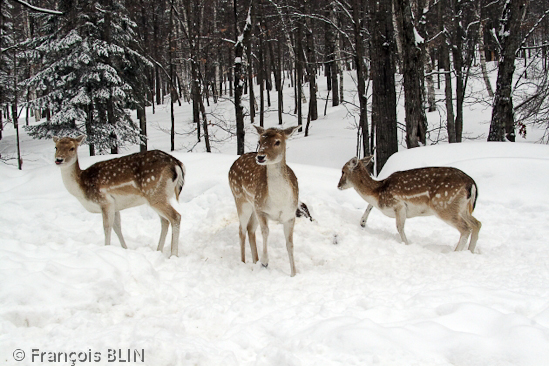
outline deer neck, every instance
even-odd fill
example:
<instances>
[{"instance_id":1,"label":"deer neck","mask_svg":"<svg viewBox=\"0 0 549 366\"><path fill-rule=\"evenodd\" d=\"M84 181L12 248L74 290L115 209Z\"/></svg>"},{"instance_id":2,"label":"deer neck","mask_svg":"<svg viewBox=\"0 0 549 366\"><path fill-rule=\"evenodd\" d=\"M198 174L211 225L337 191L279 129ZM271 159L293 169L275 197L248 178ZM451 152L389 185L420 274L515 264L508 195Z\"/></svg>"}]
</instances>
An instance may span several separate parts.
<instances>
[{"instance_id":1,"label":"deer neck","mask_svg":"<svg viewBox=\"0 0 549 366\"><path fill-rule=\"evenodd\" d=\"M285 156L283 156L281 160L279 162L272 164L267 164L266 166L267 180L268 184L271 180L278 180L281 178L285 179L286 173L286 163Z\"/></svg>"},{"instance_id":2,"label":"deer neck","mask_svg":"<svg viewBox=\"0 0 549 366\"><path fill-rule=\"evenodd\" d=\"M368 202L372 204L376 205L378 192L382 185L382 181L375 180L371 176L366 170L362 170L357 174L355 176L355 182L353 182L353 186L358 193ZM376 202L372 201L375 197Z\"/></svg>"},{"instance_id":3,"label":"deer neck","mask_svg":"<svg viewBox=\"0 0 549 366\"><path fill-rule=\"evenodd\" d=\"M79 165L78 157L76 158L73 164L66 166L61 167L61 173L63 182L67 190L73 195L79 198L83 198L85 193L81 184L81 177L82 171Z\"/></svg>"}]
</instances>

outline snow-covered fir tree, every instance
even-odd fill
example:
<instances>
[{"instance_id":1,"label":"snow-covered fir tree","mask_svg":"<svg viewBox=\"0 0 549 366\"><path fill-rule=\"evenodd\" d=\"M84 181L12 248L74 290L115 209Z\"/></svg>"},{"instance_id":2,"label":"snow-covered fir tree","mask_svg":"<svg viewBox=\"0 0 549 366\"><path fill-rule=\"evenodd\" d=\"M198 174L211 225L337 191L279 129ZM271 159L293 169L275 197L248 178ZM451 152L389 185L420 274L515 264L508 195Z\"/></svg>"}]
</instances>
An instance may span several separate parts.
<instances>
[{"instance_id":1,"label":"snow-covered fir tree","mask_svg":"<svg viewBox=\"0 0 549 366\"><path fill-rule=\"evenodd\" d=\"M49 15L36 15L42 22L41 37L29 41L36 51L33 56L41 65L40 70L27 81L28 86L37 90L38 97L31 102L36 107L51 110L51 119L30 129L31 136L38 138L46 138L56 135L74 135L83 133L87 134L87 141L90 145L90 154L110 150L116 154L118 147L126 143L138 143L142 137L138 128L132 120L126 108L135 104L134 91L127 70L136 68L136 63L148 64L147 60L134 50L135 42L134 23L130 20L122 1L94 0L60 0L58 7L65 15L61 17Z\"/></svg>"}]
</instances>

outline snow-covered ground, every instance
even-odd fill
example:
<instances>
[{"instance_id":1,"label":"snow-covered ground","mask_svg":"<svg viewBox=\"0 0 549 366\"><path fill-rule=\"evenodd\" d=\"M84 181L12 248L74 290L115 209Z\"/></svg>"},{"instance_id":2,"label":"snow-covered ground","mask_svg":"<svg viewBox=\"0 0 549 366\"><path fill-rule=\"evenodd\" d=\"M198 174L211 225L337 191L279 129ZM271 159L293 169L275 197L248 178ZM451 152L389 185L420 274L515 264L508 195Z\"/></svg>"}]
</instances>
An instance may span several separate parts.
<instances>
[{"instance_id":1,"label":"snow-covered ground","mask_svg":"<svg viewBox=\"0 0 549 366\"><path fill-rule=\"evenodd\" d=\"M489 143L475 141L452 145L442 144L399 152L390 159L380 176L384 177L397 170L434 165L459 167L476 180L480 195L474 215L483 223L476 253L452 251L460 234L433 216L407 220L405 229L411 245L401 244L394 221L374 209L364 230L358 225L366 204L353 190L337 191L341 166L355 154L355 130L345 107L336 107L313 123L310 138L299 134L288 141L288 161L299 179L301 200L308 204L316 221L298 219L294 235L297 275L291 279L282 226L271 224L269 268L252 263L248 245L246 265L240 262L237 215L226 174L236 157L234 141L216 145L216 153L185 152L193 138L178 136L175 156L186 164L186 184L176 207L183 216L178 258L169 258L169 239L163 254L155 251L160 229L159 217L147 206L122 211L122 226L129 250L122 249L114 236L112 245L105 248L101 216L89 213L64 188L58 168L53 163L53 142L32 140L23 132L24 170L0 163L0 363L10 365L65 364L89 365L130 364L163 365L543 365L549 364L549 200L549 146L529 143ZM150 148L169 150L169 136L159 128L169 126L169 109L158 107L155 115L149 114ZM466 136L487 134L490 110L476 106L466 111ZM0 145L3 157L13 150L14 131L8 126ZM177 107L176 120L181 129L188 128L189 106ZM89 157L85 146L79 150L83 168L109 156ZM246 139L249 151L256 146L251 130ZM267 118L268 127L277 124L274 111ZM433 127L440 117L436 113L428 116ZM21 350L26 354L24 362L15 361ZM528 138L535 142L536 130Z\"/></svg>"}]
</instances>

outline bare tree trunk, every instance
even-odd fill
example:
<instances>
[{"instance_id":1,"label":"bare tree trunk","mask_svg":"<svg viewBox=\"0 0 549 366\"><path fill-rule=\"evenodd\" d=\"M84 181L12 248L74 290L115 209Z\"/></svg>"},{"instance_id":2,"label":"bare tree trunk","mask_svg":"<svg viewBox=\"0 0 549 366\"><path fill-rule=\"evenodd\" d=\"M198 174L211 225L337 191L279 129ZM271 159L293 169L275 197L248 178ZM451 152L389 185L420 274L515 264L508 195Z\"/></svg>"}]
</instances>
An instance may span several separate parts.
<instances>
[{"instance_id":1,"label":"bare tree trunk","mask_svg":"<svg viewBox=\"0 0 549 366\"><path fill-rule=\"evenodd\" d=\"M249 91L249 103L250 123L255 123L256 107L256 103L254 90L253 77L253 67L252 44L252 37L251 33L253 30L253 26L255 23L255 11L252 5L251 10L250 18L252 22L252 29L250 29L250 35L251 36L247 37L245 45L247 58L247 71Z\"/></svg>"},{"instance_id":2,"label":"bare tree trunk","mask_svg":"<svg viewBox=\"0 0 549 366\"><path fill-rule=\"evenodd\" d=\"M370 13L372 17L370 32L371 36L371 66L372 86L372 123L376 129L376 170L378 174L390 156L398 151L396 105L396 96L393 57L394 52L392 14L390 3L384 1L370 0Z\"/></svg>"},{"instance_id":3,"label":"bare tree trunk","mask_svg":"<svg viewBox=\"0 0 549 366\"><path fill-rule=\"evenodd\" d=\"M434 60L432 56L433 51L431 47L427 47L425 56L426 58L426 74L425 78L426 82L427 100L428 110L430 113L436 111L436 98L434 82L433 75L434 69Z\"/></svg>"},{"instance_id":4,"label":"bare tree trunk","mask_svg":"<svg viewBox=\"0 0 549 366\"><path fill-rule=\"evenodd\" d=\"M500 41L501 49L495 95L489 134L488 141L503 141L506 139L513 142L515 141L514 110L512 98L512 81L515 68L515 64L516 52L520 44L520 28L522 20L527 8L527 4L525 0L513 0L506 3L504 9L499 33L501 38Z\"/></svg>"},{"instance_id":5,"label":"bare tree trunk","mask_svg":"<svg viewBox=\"0 0 549 366\"><path fill-rule=\"evenodd\" d=\"M308 117L309 121L314 121L318 119L317 91L316 74L316 59L311 20L307 17L305 21L306 53L306 61L305 63L309 85L309 100ZM310 14L312 14L312 4L311 0L304 3L309 5L308 6L304 5L302 9Z\"/></svg>"},{"instance_id":6,"label":"bare tree trunk","mask_svg":"<svg viewBox=\"0 0 549 366\"><path fill-rule=\"evenodd\" d=\"M302 119L303 121L302 112L302 106L303 92L302 88L303 78L303 74L304 54L302 44L303 26L300 20L297 25L296 40L296 58L295 62L296 76L295 85L297 93L296 94L296 104L297 110L298 126L300 126L298 131L302 133Z\"/></svg>"},{"instance_id":7,"label":"bare tree trunk","mask_svg":"<svg viewBox=\"0 0 549 366\"><path fill-rule=\"evenodd\" d=\"M409 0L395 0L394 4L400 36L402 37L402 71L404 80L406 132L406 140L408 148L418 147L420 143L425 144L426 138L427 121L424 108L423 76L424 65L421 47L424 41L417 39L417 32L413 23L413 17Z\"/></svg>"},{"instance_id":8,"label":"bare tree trunk","mask_svg":"<svg viewBox=\"0 0 549 366\"><path fill-rule=\"evenodd\" d=\"M478 40L478 49L480 60L480 64L483 78L486 88L488 94L490 98L494 98L494 93L488 75L486 64L485 46L484 39L484 29L485 25L481 18L480 3L479 1L479 6L477 10L478 16L480 20Z\"/></svg>"},{"instance_id":9,"label":"bare tree trunk","mask_svg":"<svg viewBox=\"0 0 549 366\"><path fill-rule=\"evenodd\" d=\"M140 146L140 151L143 152L147 151L147 123L146 116L145 99L141 100L143 101L140 101L137 107L137 117L139 121L141 135L143 136ZM146 96L142 97L146 99Z\"/></svg>"},{"instance_id":10,"label":"bare tree trunk","mask_svg":"<svg viewBox=\"0 0 549 366\"><path fill-rule=\"evenodd\" d=\"M283 121L282 115L283 111L283 96L282 89L283 91L282 72L281 47L281 43L278 39L277 44L278 50L277 57L275 58L273 49L272 42L269 42L269 50L274 68L273 72L275 80L275 87L277 91L278 99L278 120L280 125L282 125Z\"/></svg>"},{"instance_id":11,"label":"bare tree trunk","mask_svg":"<svg viewBox=\"0 0 549 366\"><path fill-rule=\"evenodd\" d=\"M457 142L456 135L456 131L454 121L453 93L451 69L449 53L448 47L445 44L442 48L442 55L445 73L444 72L445 82L445 95L446 113L446 117L447 123L446 123L448 138L448 143L453 143Z\"/></svg>"},{"instance_id":12,"label":"bare tree trunk","mask_svg":"<svg viewBox=\"0 0 549 366\"><path fill-rule=\"evenodd\" d=\"M332 94L332 106L338 106L340 102L339 100L338 69L336 59L336 36L334 33L334 29L327 23L325 23L325 40L327 51L326 71L328 89ZM336 13L333 7L329 7L326 11L326 17L336 24L337 24Z\"/></svg>"},{"instance_id":13,"label":"bare tree trunk","mask_svg":"<svg viewBox=\"0 0 549 366\"><path fill-rule=\"evenodd\" d=\"M235 105L237 140L237 154L240 155L244 154L245 133L244 126L244 119L242 101L242 85L241 83L243 75L242 70L242 60L244 52L244 45L250 35L252 24L246 22L243 30L240 35L238 31L238 21L237 0L233 0L234 14L234 23L236 43L235 44L234 73L234 85ZM251 18L252 2L248 11L248 18Z\"/></svg>"},{"instance_id":14,"label":"bare tree trunk","mask_svg":"<svg viewBox=\"0 0 549 366\"><path fill-rule=\"evenodd\" d=\"M352 11L354 32L355 54L355 60L357 76L359 107L359 128L361 133L362 143L362 154L366 155L369 151L369 135L367 117L367 108L366 85L367 71L365 61L364 37L362 32L364 31L364 21L363 23L365 7L364 0L353 0L352 5Z\"/></svg>"}]
</instances>

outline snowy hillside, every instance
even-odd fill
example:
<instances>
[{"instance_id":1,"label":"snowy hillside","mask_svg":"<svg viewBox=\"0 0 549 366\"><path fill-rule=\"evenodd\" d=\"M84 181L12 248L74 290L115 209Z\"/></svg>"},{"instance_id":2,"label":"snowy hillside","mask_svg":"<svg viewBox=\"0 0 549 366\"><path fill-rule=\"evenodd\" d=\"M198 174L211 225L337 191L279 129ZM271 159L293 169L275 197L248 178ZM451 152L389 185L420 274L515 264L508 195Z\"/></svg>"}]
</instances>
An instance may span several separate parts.
<instances>
[{"instance_id":1,"label":"snowy hillside","mask_svg":"<svg viewBox=\"0 0 549 366\"><path fill-rule=\"evenodd\" d=\"M10 365L54 364L47 361L52 353L73 354L77 365L114 365L109 350L119 350L117 362L144 351L144 362L138 357L134 363L155 366L180 365L480 365L546 365L549 359L549 191L549 149L548 145L470 142L454 145L444 144L399 152L390 159L380 176L399 170L427 166L455 166L476 179L480 193L474 216L483 223L476 253L452 252L460 233L434 217L414 218L405 223L410 246L401 243L393 220L374 210L365 229L358 225L366 204L353 190L337 191L341 167L354 153L354 133L343 109L329 109L328 115L315 124L311 138L299 134L288 142L288 161L299 179L301 200L308 204L316 221L297 219L294 237L297 275L292 279L281 226L271 223L269 268L252 264L248 245L246 265L240 262L237 215L226 174L235 158L233 143L218 148L218 154L186 153L183 142L173 154L185 164L188 178L176 208L183 215L178 258L169 258L169 242L162 254L155 251L160 229L159 217L147 206L122 211L122 226L129 250L123 250L114 236L112 245L105 248L101 216L89 213L64 188L58 168L53 163L53 142L33 141L23 134L24 171L0 163L0 363ZM476 111L466 128L475 135L487 129L486 115ZM152 128L150 148L169 149L169 137L161 130ZM109 156L90 157L82 146L80 163L84 168ZM168 125L167 110L149 116L150 124ZM9 151L14 131L6 130L0 147ZM26 352L24 362L13 361L16 349ZM188 113L188 105L177 109L180 118ZM250 132L247 148L255 148Z\"/></svg>"}]
</instances>

